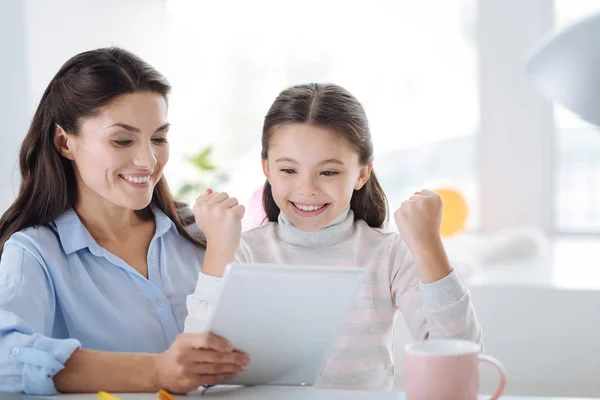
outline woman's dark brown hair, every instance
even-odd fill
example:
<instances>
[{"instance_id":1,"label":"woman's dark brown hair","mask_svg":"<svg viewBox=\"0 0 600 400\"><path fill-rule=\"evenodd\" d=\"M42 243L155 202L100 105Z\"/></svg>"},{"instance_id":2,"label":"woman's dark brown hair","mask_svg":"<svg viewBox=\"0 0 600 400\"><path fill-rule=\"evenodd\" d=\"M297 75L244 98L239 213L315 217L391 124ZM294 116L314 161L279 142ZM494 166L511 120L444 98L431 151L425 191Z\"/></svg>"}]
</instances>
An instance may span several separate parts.
<instances>
[{"instance_id":1,"label":"woman's dark brown hair","mask_svg":"<svg viewBox=\"0 0 600 400\"><path fill-rule=\"evenodd\" d=\"M294 86L282 91L276 99L265 117L262 135L262 149L261 158L267 160L271 137L276 127L286 124L295 123L304 123L326 128L343 137L359 155L359 161L361 165L366 165L373 161L373 148L369 126L365 111L356 98L345 89L335 84L325 84L313 83ZM371 227L382 228L388 216L388 205L386 197L373 170L369 179L361 189L353 193L350 206L354 213L355 220L363 220ZM263 207L268 221L277 221L280 211L273 198L270 184L266 180L263 192Z\"/></svg>"},{"instance_id":2,"label":"woman's dark brown hair","mask_svg":"<svg viewBox=\"0 0 600 400\"><path fill-rule=\"evenodd\" d=\"M43 94L19 153L21 183L17 198L0 219L0 256L5 243L14 233L27 228L47 225L73 206L77 199L77 186L72 162L59 154L54 145L54 136L57 125L69 134L77 135L83 119L97 115L100 110L121 95L144 91L156 93L167 98L171 88L167 80L156 70L134 54L119 48L102 48L77 54L65 63L51 81ZM184 207L173 200L164 175L155 187L151 203L163 211L175 224L181 235L198 246L205 247L205 242L201 239L193 237L185 230Z\"/></svg>"}]
</instances>

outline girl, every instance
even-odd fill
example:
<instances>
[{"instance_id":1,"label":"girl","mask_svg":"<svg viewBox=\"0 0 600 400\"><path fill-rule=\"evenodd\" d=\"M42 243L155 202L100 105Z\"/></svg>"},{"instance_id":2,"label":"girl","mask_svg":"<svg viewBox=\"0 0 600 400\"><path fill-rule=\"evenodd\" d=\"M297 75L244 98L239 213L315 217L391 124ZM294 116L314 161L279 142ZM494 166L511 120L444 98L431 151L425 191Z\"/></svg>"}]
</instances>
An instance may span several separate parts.
<instances>
[{"instance_id":1,"label":"girl","mask_svg":"<svg viewBox=\"0 0 600 400\"><path fill-rule=\"evenodd\" d=\"M243 206L225 193L208 192L197 200L194 210L197 225L215 246L208 249L194 294L188 297L186 331L203 331L210 308L217 292L225 265L230 262L361 266L366 269L366 277L343 329L316 383L320 386L376 390L392 388L394 373L392 343L394 314L400 310L414 338L458 338L481 341L481 330L467 291L449 264L439 233L442 214L442 201L436 193L428 190L417 192L401 205L393 216L401 234L385 233L382 229L388 214L386 198L372 168L373 150L367 118L361 105L347 90L332 84L308 84L288 88L278 96L265 118L262 139L262 167L267 180L264 187L263 204L269 223L240 235Z\"/></svg>"}]
</instances>

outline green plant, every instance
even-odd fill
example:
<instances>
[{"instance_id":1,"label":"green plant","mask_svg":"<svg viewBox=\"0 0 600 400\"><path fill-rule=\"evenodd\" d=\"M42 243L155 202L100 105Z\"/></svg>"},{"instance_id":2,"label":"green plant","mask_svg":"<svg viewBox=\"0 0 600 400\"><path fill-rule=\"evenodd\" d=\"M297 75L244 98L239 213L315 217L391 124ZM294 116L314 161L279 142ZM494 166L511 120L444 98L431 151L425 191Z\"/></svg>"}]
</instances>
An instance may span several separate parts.
<instances>
[{"instance_id":1,"label":"green plant","mask_svg":"<svg viewBox=\"0 0 600 400\"><path fill-rule=\"evenodd\" d=\"M185 201L192 201L209 188L214 190L218 190L219 186L227 182L230 178L229 174L215 165L212 160L213 149L212 146L208 146L186 158L191 167L195 169L198 178L190 182L186 182L179 188L178 197Z\"/></svg>"}]
</instances>

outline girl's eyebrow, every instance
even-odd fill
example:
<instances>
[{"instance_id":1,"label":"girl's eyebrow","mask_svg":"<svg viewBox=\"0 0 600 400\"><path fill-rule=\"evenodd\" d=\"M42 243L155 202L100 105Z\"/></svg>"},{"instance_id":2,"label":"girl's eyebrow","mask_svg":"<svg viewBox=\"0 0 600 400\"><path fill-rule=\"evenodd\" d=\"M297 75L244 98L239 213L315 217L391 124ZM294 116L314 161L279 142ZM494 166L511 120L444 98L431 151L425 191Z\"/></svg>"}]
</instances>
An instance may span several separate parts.
<instances>
[{"instance_id":1,"label":"girl's eyebrow","mask_svg":"<svg viewBox=\"0 0 600 400\"><path fill-rule=\"evenodd\" d=\"M300 164L297 161L291 158L285 157L280 157L282 158L278 158L275 162L287 162L296 164Z\"/></svg>"},{"instance_id":2,"label":"girl's eyebrow","mask_svg":"<svg viewBox=\"0 0 600 400\"><path fill-rule=\"evenodd\" d=\"M331 164L329 163L344 165L344 163L340 160L333 158L329 159L327 159L322 161L317 164L320 165Z\"/></svg>"},{"instance_id":3,"label":"girl's eyebrow","mask_svg":"<svg viewBox=\"0 0 600 400\"><path fill-rule=\"evenodd\" d=\"M316 165L321 165L330 164L330 163L343 165L345 164L341 161L337 159L333 158L329 159L327 159L320 162ZM280 157L282 158L278 158L275 162L287 162L295 164L299 164L298 161L288 157Z\"/></svg>"}]
</instances>

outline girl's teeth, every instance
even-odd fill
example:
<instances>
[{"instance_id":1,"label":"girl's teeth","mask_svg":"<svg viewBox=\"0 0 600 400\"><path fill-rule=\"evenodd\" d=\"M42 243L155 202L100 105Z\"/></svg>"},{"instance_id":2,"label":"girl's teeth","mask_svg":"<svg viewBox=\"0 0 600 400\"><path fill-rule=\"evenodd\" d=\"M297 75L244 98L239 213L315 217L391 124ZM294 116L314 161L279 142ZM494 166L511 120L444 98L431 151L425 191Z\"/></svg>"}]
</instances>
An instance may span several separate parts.
<instances>
[{"instance_id":1,"label":"girl's teeth","mask_svg":"<svg viewBox=\"0 0 600 400\"><path fill-rule=\"evenodd\" d=\"M306 211L314 211L319 209L323 207L325 205L315 206L305 206L294 204L295 207L301 210Z\"/></svg>"}]
</instances>

